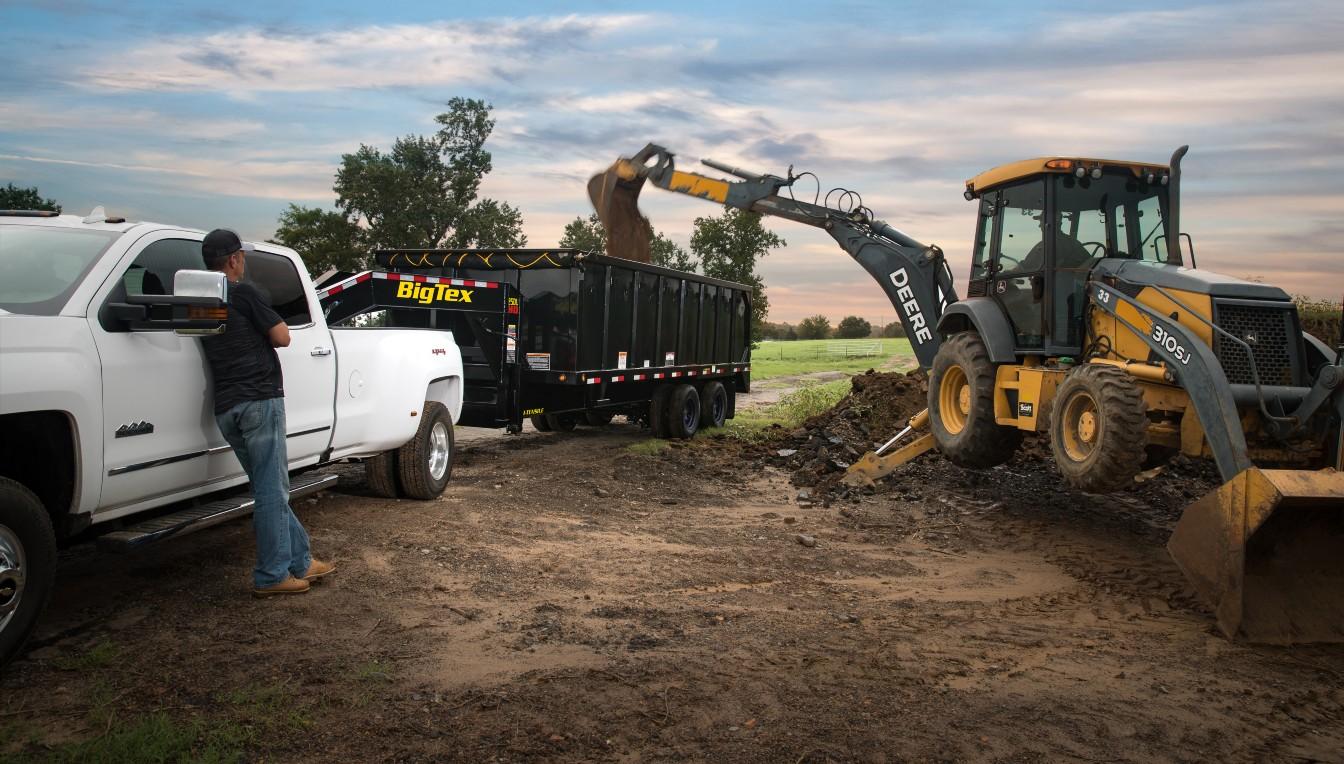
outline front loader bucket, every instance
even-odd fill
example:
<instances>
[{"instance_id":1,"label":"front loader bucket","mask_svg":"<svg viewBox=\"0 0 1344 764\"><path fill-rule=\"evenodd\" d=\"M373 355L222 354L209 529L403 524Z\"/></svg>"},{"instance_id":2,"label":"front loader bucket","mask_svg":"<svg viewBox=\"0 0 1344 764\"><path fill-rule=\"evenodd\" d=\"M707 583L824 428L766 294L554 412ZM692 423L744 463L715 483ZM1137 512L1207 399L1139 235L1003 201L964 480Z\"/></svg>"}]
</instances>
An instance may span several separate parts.
<instances>
[{"instance_id":1,"label":"front loader bucket","mask_svg":"<svg viewBox=\"0 0 1344 764\"><path fill-rule=\"evenodd\" d=\"M1319 471L1262 469L1251 467L1186 508L1166 548L1202 598L1215 610L1219 627L1227 637L1272 644L1344 642L1344 474L1328 469Z\"/></svg>"},{"instance_id":2,"label":"front loader bucket","mask_svg":"<svg viewBox=\"0 0 1344 764\"><path fill-rule=\"evenodd\" d=\"M627 159L620 159L604 172L593 176L588 182L588 192L596 213L604 228L606 236L606 254L644 263L651 263L651 248L652 230L649 222L639 211L637 202L646 178L637 172L633 163Z\"/></svg>"}]
</instances>

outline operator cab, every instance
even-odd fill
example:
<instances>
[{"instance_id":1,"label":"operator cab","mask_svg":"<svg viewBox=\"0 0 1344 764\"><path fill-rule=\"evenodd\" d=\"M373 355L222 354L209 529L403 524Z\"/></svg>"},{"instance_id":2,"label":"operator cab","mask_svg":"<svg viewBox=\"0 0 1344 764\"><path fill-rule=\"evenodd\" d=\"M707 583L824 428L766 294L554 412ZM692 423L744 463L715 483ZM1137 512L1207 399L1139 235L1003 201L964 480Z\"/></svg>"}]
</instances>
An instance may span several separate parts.
<instances>
[{"instance_id":1,"label":"operator cab","mask_svg":"<svg viewBox=\"0 0 1344 764\"><path fill-rule=\"evenodd\" d=\"M980 201L980 207L967 297L988 297L998 303L1011 323L1017 353L1024 355L1075 355L1082 352L1086 281L1091 270L1102 258L1125 258L1181 266L1179 247L1168 247L1169 175L1168 166L1105 160L1055 157L1026 160L988 170L967 182L966 199Z\"/></svg>"}]
</instances>

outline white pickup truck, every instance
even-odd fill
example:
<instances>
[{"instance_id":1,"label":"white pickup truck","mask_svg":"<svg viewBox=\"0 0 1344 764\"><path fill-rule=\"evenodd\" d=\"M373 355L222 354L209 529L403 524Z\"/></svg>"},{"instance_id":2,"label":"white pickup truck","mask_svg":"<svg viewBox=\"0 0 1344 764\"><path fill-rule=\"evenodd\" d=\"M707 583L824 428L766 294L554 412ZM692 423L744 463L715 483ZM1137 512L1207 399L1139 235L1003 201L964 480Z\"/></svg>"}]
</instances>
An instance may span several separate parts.
<instances>
[{"instance_id":1,"label":"white pickup truck","mask_svg":"<svg viewBox=\"0 0 1344 764\"><path fill-rule=\"evenodd\" d=\"M243 470L215 424L208 366L197 335L220 331L228 284L220 273L203 272L200 231L110 218L98 211L88 217L29 212L0 212L0 665L15 655L35 624L52 588L57 546L69 539L96 537L104 549L125 550L249 513ZM292 343L279 351L286 393L289 466L293 474L340 459L364 458L372 491L428 499L442 492L451 472L453 429L462 409L462 360L451 335L442 331L328 326L312 282L296 252L277 245L259 244L247 259L245 279L258 288L289 326ZM295 474L291 493L310 493L333 482L334 474Z\"/></svg>"}]
</instances>

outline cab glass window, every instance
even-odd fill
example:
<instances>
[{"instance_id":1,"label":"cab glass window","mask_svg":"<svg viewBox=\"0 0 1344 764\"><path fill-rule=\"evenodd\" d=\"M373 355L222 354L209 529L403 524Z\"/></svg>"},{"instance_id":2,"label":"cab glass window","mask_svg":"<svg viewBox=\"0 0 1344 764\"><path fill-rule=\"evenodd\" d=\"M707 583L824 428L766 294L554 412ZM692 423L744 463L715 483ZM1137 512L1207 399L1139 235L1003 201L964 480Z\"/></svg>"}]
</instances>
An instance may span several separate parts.
<instances>
[{"instance_id":1,"label":"cab glass window","mask_svg":"<svg viewBox=\"0 0 1344 764\"><path fill-rule=\"evenodd\" d=\"M0 309L14 313L33 315L57 315L101 255L119 235L115 232L77 230L48 226L0 225Z\"/></svg>"},{"instance_id":2,"label":"cab glass window","mask_svg":"<svg viewBox=\"0 0 1344 764\"><path fill-rule=\"evenodd\" d=\"M255 287L287 324L292 327L312 324L306 293L301 279L291 260L279 255L257 251L246 254L243 281Z\"/></svg>"},{"instance_id":3,"label":"cab glass window","mask_svg":"<svg viewBox=\"0 0 1344 764\"><path fill-rule=\"evenodd\" d=\"M1000 274L1005 275L1029 273L1044 269L1044 234L1045 185L1043 181L1034 181L1028 183L1003 189L1000 193L998 220L1000 232L996 257Z\"/></svg>"},{"instance_id":4,"label":"cab glass window","mask_svg":"<svg viewBox=\"0 0 1344 764\"><path fill-rule=\"evenodd\" d=\"M149 244L135 259L122 276L122 282L127 296L158 295L171 295L175 276L179 270L205 270L200 243L194 240L167 239Z\"/></svg>"},{"instance_id":5,"label":"cab glass window","mask_svg":"<svg viewBox=\"0 0 1344 764\"><path fill-rule=\"evenodd\" d=\"M978 219L976 228L970 280L974 281L987 279L991 275L987 268L987 255L997 201L998 193L990 193L980 200Z\"/></svg>"}]
</instances>

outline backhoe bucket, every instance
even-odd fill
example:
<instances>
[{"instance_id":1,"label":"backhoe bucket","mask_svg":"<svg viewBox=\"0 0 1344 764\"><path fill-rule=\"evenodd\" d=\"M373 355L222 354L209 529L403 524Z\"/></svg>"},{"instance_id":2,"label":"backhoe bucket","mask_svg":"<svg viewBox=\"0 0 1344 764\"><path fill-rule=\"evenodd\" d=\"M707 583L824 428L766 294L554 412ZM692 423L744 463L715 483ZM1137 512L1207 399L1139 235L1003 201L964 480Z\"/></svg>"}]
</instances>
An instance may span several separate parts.
<instances>
[{"instance_id":1,"label":"backhoe bucket","mask_svg":"<svg viewBox=\"0 0 1344 764\"><path fill-rule=\"evenodd\" d=\"M651 248L652 230L649 222L638 210L638 200L645 178L629 159L620 159L604 172L593 176L588 183L588 192L595 211L604 228L606 239L606 254L644 263L651 263Z\"/></svg>"},{"instance_id":2,"label":"backhoe bucket","mask_svg":"<svg viewBox=\"0 0 1344 764\"><path fill-rule=\"evenodd\" d=\"M1344 474L1328 469L1319 471L1262 469L1251 467L1186 508L1166 548L1202 598L1214 609L1220 629L1228 638L1275 644L1344 642Z\"/></svg>"}]
</instances>

